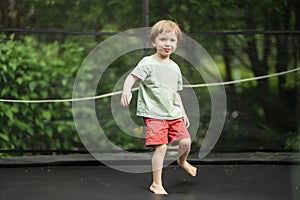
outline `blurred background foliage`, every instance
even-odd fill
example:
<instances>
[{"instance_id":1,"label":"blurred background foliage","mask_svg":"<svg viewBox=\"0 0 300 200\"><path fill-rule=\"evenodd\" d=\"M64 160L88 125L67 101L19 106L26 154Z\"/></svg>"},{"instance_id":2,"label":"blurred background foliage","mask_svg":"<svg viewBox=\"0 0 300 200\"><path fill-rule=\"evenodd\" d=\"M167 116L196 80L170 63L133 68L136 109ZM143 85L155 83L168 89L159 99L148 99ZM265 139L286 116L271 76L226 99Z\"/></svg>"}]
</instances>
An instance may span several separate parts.
<instances>
[{"instance_id":1,"label":"blurred background foliage","mask_svg":"<svg viewBox=\"0 0 300 200\"><path fill-rule=\"evenodd\" d=\"M151 0L147 1L131 0L44 0L1 0L0 31L0 99L71 99L76 74L88 53L104 40L119 32L147 25L146 15L150 26L160 19L170 19L176 21L181 27L183 31L201 44L215 61L225 81L254 77L290 70L299 67L300 55L300 0L247 0L243 1L233 0ZM300 87L299 71L284 76L226 86L227 102L226 122L221 136L214 151L292 151L300 149L300 135L299 112L300 108L299 91ZM18 155L25 151L38 153L67 151L84 151L85 149L77 133L73 120L71 103L10 103L0 102L0 155L5 157L10 153ZM143 150L145 147L142 139L129 136L119 129L112 115L110 97L96 101L97 115L106 135L118 146L130 150ZM136 51L120 57L112 63L106 71L97 89L97 95L113 91L117 81L143 57L143 51ZM198 88L194 90L199 100L201 120L197 135L193 143L193 148L196 152L200 147L210 121L210 99L207 88ZM204 82L186 61L174 55L173 59L180 64L183 75L193 84ZM133 114L133 118L141 127L131 131L135 134L142 135L142 124ZM145 12L145 2L149 2L149 13ZM134 113L134 103L129 110ZM101 146L101 138L96 138Z\"/></svg>"}]
</instances>

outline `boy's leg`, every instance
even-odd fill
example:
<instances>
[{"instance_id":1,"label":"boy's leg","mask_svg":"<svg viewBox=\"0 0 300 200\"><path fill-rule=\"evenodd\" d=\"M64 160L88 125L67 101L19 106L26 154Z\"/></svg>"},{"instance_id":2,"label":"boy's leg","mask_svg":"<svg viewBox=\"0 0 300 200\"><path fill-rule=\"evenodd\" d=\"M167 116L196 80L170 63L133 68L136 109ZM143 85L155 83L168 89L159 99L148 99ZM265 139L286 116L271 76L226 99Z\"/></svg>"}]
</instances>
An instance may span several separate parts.
<instances>
[{"instance_id":1,"label":"boy's leg","mask_svg":"<svg viewBox=\"0 0 300 200\"><path fill-rule=\"evenodd\" d=\"M156 146L152 158L152 165L153 181L149 189L152 192L155 194L168 194L165 190L162 184L162 177L163 163L164 159L167 149L167 145L159 145L161 146Z\"/></svg>"},{"instance_id":2,"label":"boy's leg","mask_svg":"<svg viewBox=\"0 0 300 200\"><path fill-rule=\"evenodd\" d=\"M187 158L189 154L191 146L191 140L190 138L186 138L179 141L179 148L178 150L179 156L177 161L178 165L182 167L186 172L192 176L196 176L197 172L197 168L191 165L187 162Z\"/></svg>"}]
</instances>

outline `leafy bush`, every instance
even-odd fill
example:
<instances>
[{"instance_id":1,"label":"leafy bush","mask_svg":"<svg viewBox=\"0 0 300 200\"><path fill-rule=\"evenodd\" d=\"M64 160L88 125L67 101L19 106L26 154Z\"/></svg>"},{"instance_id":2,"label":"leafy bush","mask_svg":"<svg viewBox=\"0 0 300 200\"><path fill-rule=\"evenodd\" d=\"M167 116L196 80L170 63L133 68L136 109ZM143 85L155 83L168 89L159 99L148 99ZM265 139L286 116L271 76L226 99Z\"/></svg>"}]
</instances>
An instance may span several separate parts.
<instances>
[{"instance_id":1,"label":"leafy bush","mask_svg":"<svg viewBox=\"0 0 300 200\"><path fill-rule=\"evenodd\" d=\"M60 45L56 42L49 44L40 44L32 37L25 37L15 41L13 34L8 38L2 34L0 49L0 94L2 99L18 99L27 100L40 99L71 98L74 76L81 62L83 49L70 43ZM35 149L43 150L50 149L67 149L71 150L80 148L81 144L74 127L71 110L71 103L43 103L39 104L19 103L10 103L0 102L0 147L2 150L9 149L24 149L28 150Z\"/></svg>"}]
</instances>

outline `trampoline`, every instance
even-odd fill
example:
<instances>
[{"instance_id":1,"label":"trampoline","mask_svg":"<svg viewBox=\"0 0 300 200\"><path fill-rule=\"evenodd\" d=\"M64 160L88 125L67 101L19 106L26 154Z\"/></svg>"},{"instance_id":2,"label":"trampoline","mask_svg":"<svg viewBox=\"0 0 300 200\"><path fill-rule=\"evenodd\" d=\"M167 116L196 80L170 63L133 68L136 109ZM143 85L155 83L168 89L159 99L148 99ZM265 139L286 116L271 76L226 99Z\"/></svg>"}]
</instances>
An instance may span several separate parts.
<instances>
[{"instance_id":1,"label":"trampoline","mask_svg":"<svg viewBox=\"0 0 300 200\"><path fill-rule=\"evenodd\" d=\"M300 194L300 183L299 162L293 159L299 158L299 154L284 154L271 159L270 156L275 154L262 155L270 159L261 159L261 154L254 153L248 155L247 161L239 158L240 154L235 154L229 155L229 159L228 154L220 155L211 155L202 160L190 158L190 160L198 169L198 175L195 177L191 177L175 164L171 164L164 169L163 177L165 186L170 195L155 195L147 190L151 181L151 173L125 173L108 167L94 159L89 155L67 156L36 156L1 160L0 175L0 199L12 200L19 199L61 200L94 199L108 200L115 199L129 200L134 199L156 200L165 199L175 199L196 200L200 199L211 200L221 199L240 200L279 200L298 199ZM137 166L143 167L143 161L136 161Z\"/></svg>"}]
</instances>

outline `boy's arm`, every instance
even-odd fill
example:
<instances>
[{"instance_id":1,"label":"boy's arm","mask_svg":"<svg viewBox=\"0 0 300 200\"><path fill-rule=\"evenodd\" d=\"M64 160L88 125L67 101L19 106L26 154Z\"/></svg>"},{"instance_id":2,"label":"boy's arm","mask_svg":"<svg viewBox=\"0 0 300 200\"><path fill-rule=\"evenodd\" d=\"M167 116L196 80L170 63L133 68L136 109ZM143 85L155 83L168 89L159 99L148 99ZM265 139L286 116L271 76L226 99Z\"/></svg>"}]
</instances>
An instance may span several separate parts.
<instances>
[{"instance_id":1,"label":"boy's arm","mask_svg":"<svg viewBox=\"0 0 300 200\"><path fill-rule=\"evenodd\" d=\"M176 95L176 99L178 102L182 110L184 121L186 126L189 127L190 125L190 123L188 117L186 113L183 105L182 100L179 93L177 91Z\"/></svg>"},{"instance_id":2,"label":"boy's arm","mask_svg":"<svg viewBox=\"0 0 300 200\"><path fill-rule=\"evenodd\" d=\"M125 80L123 88L123 90L121 98L121 105L124 106L128 106L130 104L132 97L132 95L131 90L134 84L138 79L136 76L129 74Z\"/></svg>"}]
</instances>

